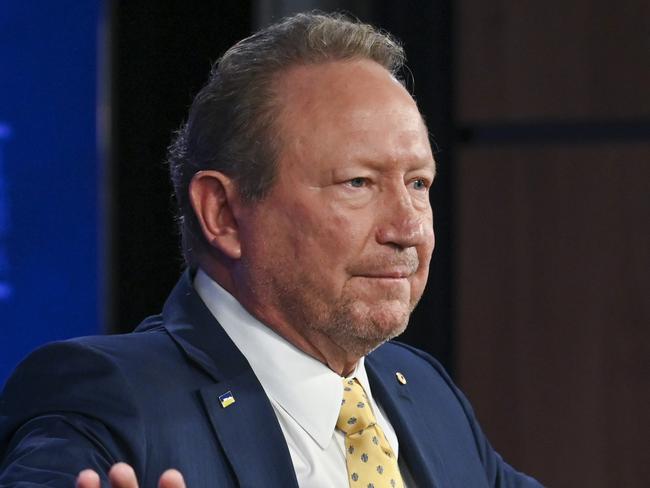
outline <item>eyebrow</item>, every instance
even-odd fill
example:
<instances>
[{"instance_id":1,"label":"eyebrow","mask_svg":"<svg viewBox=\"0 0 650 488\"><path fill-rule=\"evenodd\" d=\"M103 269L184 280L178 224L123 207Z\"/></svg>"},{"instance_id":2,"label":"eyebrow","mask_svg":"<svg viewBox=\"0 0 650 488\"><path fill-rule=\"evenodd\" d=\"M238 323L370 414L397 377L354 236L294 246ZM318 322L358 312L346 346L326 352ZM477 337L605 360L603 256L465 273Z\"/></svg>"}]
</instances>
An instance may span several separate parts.
<instances>
[{"instance_id":1,"label":"eyebrow","mask_svg":"<svg viewBox=\"0 0 650 488\"><path fill-rule=\"evenodd\" d=\"M415 166L410 170L408 171L416 171L422 169L431 169L432 171L432 180L433 178L434 180L437 175L437 165L435 160L426 160L428 161L422 163L421 165Z\"/></svg>"}]
</instances>

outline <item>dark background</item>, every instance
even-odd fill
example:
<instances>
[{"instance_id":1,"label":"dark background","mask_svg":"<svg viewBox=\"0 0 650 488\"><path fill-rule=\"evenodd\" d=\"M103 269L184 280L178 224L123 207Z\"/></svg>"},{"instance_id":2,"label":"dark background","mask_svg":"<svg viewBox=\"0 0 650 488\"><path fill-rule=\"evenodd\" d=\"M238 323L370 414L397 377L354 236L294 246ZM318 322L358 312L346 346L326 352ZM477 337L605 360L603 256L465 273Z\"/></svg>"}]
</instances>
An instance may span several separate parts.
<instances>
[{"instance_id":1,"label":"dark background","mask_svg":"<svg viewBox=\"0 0 650 488\"><path fill-rule=\"evenodd\" d=\"M277 0L160 2L115 0L84 10L69 1L40 15L41 23L17 31L22 37L52 31L52 36L35 45L35 52L48 53L57 45L62 51L40 75L38 88L56 86L74 95L96 84L100 163L79 195L97 193L96 206L67 204L77 215L53 220L52 236L36 235L30 240L38 258L36 281L48 272L39 259L54 258L48 243L58 235L77 256L94 256L99 262L91 274L99 283L73 280L89 297L61 285L69 275L58 269L51 276L64 298L40 297L114 333L132 330L145 315L157 313L182 269L164 156L172 134L183 120L193 96L205 81L211 64L234 42L283 15L312 8L344 10L393 33L405 44L410 71L404 75L427 121L436 146L439 174L432 193L437 241L428 288L403 339L434 354L444 363L471 401L490 440L509 462L554 487L646 487L650 479L649 419L650 391L649 219L650 161L650 3L640 0L568 0L561 2L506 0L410 1L406 2ZM78 149L94 137L93 122L79 116L93 111L74 100L54 111L42 100L38 117L70 132L78 119L84 125L67 145L55 138L72 162L95 160ZM40 178L53 191L52 202L41 200L40 208L76 195L71 176L88 170L88 164ZM21 171L11 182L30 182L30 168L12 163L17 137L3 141L6 172ZM70 65L60 62L91 51L96 42L98 57L76 67L93 76L76 88ZM78 333L43 309L34 307L34 314L50 317L48 338ZM106 36L72 38L75 26L97 27ZM3 340L32 334L32 326L20 329L4 324ZM16 106L35 97L28 94L11 101ZM63 269L75 258L56 259ZM99 226L86 222L97 211ZM0 46L13 45L7 33ZM93 315L95 308L104 316L98 322ZM47 30L55 18L59 29Z\"/></svg>"}]
</instances>

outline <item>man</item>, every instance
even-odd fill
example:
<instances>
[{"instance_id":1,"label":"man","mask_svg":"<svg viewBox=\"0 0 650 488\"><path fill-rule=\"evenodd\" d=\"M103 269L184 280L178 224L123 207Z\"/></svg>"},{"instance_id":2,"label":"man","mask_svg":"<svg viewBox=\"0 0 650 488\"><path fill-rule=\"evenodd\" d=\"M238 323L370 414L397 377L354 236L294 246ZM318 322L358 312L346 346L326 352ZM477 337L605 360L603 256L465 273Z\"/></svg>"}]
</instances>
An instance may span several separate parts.
<instances>
[{"instance_id":1,"label":"man","mask_svg":"<svg viewBox=\"0 0 650 488\"><path fill-rule=\"evenodd\" d=\"M402 332L425 286L434 240L428 190L435 176L435 166L424 122L411 96L394 77L404 58L399 45L370 27L335 16L299 14L236 44L223 56L194 102L187 122L169 151L187 269L159 316L147 319L132 335L78 339L44 347L21 365L8 383L1 406L2 486L72 486L95 488L108 479L111 487L162 486L367 487L540 486L504 463L485 440L468 404L439 365L427 354L389 340Z\"/></svg>"}]
</instances>

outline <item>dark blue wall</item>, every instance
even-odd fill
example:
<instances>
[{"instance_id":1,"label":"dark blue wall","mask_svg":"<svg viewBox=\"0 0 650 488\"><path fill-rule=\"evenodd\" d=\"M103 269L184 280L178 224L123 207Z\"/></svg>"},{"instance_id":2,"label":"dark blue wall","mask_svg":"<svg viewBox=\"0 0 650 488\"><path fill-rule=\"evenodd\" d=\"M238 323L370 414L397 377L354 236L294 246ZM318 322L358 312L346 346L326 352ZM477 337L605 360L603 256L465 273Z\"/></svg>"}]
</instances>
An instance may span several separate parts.
<instances>
[{"instance_id":1,"label":"dark blue wall","mask_svg":"<svg viewBox=\"0 0 650 488\"><path fill-rule=\"evenodd\" d=\"M0 5L0 385L4 381L17 362L31 350L47 341L100 332L99 238L102 222L100 215L100 194L96 120L98 61L98 32L101 10L100 0L46 2L31 0L3 0Z\"/></svg>"}]
</instances>

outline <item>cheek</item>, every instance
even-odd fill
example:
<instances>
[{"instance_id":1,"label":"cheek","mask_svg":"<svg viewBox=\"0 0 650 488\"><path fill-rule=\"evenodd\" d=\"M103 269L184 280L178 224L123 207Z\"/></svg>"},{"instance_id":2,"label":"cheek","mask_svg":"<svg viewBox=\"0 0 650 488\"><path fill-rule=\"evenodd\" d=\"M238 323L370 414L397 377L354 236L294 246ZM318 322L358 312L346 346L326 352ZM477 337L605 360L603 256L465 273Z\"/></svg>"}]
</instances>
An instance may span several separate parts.
<instances>
[{"instance_id":1,"label":"cheek","mask_svg":"<svg viewBox=\"0 0 650 488\"><path fill-rule=\"evenodd\" d=\"M316 209L307 205L295 203L287 211L289 230L294 236L292 240L294 256L299 259L307 258L311 260L326 273L331 267L344 260L344 255L350 244L354 239L354 229L350 221L343 215L323 206Z\"/></svg>"}]
</instances>

